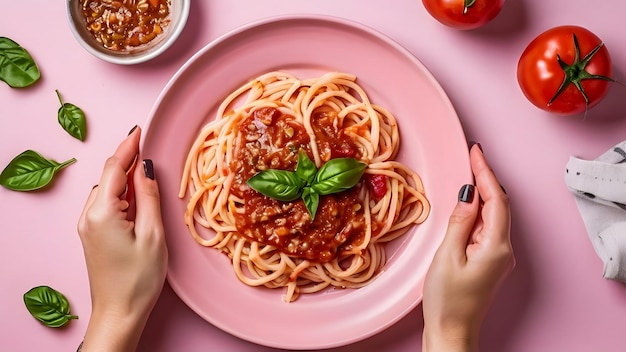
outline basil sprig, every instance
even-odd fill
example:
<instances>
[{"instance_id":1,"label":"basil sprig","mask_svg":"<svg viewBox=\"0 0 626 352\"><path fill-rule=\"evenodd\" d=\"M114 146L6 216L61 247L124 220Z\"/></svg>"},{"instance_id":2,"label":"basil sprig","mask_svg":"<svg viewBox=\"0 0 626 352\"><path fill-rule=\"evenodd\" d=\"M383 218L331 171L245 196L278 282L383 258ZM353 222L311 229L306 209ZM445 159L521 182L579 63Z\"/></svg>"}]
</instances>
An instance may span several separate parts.
<instances>
[{"instance_id":1,"label":"basil sprig","mask_svg":"<svg viewBox=\"0 0 626 352\"><path fill-rule=\"evenodd\" d=\"M72 136L80 141L84 141L86 137L86 118L84 112L77 106L73 104L64 102L58 90L55 90L59 101L61 105L58 111L58 121L62 128Z\"/></svg>"},{"instance_id":2,"label":"basil sprig","mask_svg":"<svg viewBox=\"0 0 626 352\"><path fill-rule=\"evenodd\" d=\"M17 88L27 87L38 81L41 75L37 65L27 50L11 39L4 37L0 37L0 80L6 82L10 87Z\"/></svg>"},{"instance_id":3,"label":"basil sprig","mask_svg":"<svg viewBox=\"0 0 626 352\"><path fill-rule=\"evenodd\" d=\"M51 182L57 172L76 161L76 159L72 158L62 163L47 159L40 154L32 150L26 150L11 161L0 174L0 185L15 191L30 191L42 188Z\"/></svg>"},{"instance_id":4,"label":"basil sprig","mask_svg":"<svg viewBox=\"0 0 626 352\"><path fill-rule=\"evenodd\" d=\"M303 150L299 150L298 161L295 171L269 169L259 172L249 179L247 183L251 188L268 197L283 201L292 201L301 197L313 221L319 204L320 196L336 193L350 189L358 183L366 168L366 164L358 161L353 158L339 158L331 159L318 170L315 165Z\"/></svg>"},{"instance_id":5,"label":"basil sprig","mask_svg":"<svg viewBox=\"0 0 626 352\"><path fill-rule=\"evenodd\" d=\"M48 327L60 327L66 324L69 320L78 319L78 316L70 314L70 304L66 297L61 293L48 286L36 286L23 295L23 299L26 307L32 316Z\"/></svg>"}]
</instances>

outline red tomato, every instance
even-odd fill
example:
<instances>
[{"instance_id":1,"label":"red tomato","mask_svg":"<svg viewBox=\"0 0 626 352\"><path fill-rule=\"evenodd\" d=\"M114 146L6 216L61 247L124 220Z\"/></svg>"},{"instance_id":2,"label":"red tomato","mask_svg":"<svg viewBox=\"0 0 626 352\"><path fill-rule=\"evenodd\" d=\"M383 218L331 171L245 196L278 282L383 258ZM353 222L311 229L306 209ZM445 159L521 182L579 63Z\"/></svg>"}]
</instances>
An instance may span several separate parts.
<instances>
[{"instance_id":1,"label":"red tomato","mask_svg":"<svg viewBox=\"0 0 626 352\"><path fill-rule=\"evenodd\" d=\"M387 176L378 174L365 174L365 179L373 196L374 200L379 200L384 197L387 191Z\"/></svg>"},{"instance_id":2,"label":"red tomato","mask_svg":"<svg viewBox=\"0 0 626 352\"><path fill-rule=\"evenodd\" d=\"M607 93L609 88L609 83L615 81L611 78L612 68L609 52L598 37L587 29L577 26L561 26L547 30L532 41L521 55L517 70L517 79L522 91L529 101L541 109L554 113L564 115L578 114L586 111L601 101Z\"/></svg>"},{"instance_id":3,"label":"red tomato","mask_svg":"<svg viewBox=\"0 0 626 352\"><path fill-rule=\"evenodd\" d=\"M428 12L436 19L443 24L453 28L464 30L474 29L483 26L497 16L504 4L505 0L422 0L423 4Z\"/></svg>"}]
</instances>

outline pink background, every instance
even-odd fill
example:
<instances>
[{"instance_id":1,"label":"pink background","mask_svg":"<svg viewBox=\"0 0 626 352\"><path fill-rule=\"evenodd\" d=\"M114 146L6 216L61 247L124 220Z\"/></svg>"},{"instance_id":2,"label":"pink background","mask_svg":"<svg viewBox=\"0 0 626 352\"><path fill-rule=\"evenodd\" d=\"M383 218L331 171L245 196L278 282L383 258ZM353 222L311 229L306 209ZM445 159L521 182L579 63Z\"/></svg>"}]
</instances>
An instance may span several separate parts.
<instances>
[{"instance_id":1,"label":"pink background","mask_svg":"<svg viewBox=\"0 0 626 352\"><path fill-rule=\"evenodd\" d=\"M81 245L75 227L86 196L99 177L103 162L134 124L143 125L159 93L176 70L195 52L220 35L247 23L274 15L310 13L333 15L360 22L386 34L415 54L438 79L457 109L468 139L480 142L512 200L513 225L512 234L518 265L495 301L485 323L481 339L483 351L624 351L623 328L626 324L626 286L601 278L602 264L594 252L574 201L563 181L564 166L570 154L592 159L626 137L626 88L614 84L606 100L591 110L586 118L552 116L537 109L525 100L516 82L516 63L524 47L539 33L556 25L573 24L587 27L603 39L613 57L615 78L626 82L626 48L624 42L626 2L619 0L585 1L557 0L508 0L501 14L485 28L469 32L454 31L431 19L419 0L370 1L340 0L192 1L189 23L177 42L160 58L135 66L118 66L98 60L82 49L70 33L62 1L3 1L0 35L12 38L30 51L42 70L42 81L30 88L18 91L0 83L0 163L2 167L25 149L34 149L60 162L75 156L79 161L61 173L52 187L42 192L20 193L0 188L0 297L2 316L0 320L0 343L5 351L71 351L81 342L90 312L89 290ZM226 334L198 317L166 286L139 345L139 351L272 351ZM46 328L30 317L23 304L22 295L32 287L45 284L66 293L79 320L60 330ZM413 351L421 345L422 319L420 306L395 325L368 340L333 350L340 351L385 350L390 351ZM66 101L79 105L88 115L89 133L86 142L79 142L65 133L56 122L57 99L54 90L58 88Z\"/></svg>"}]
</instances>

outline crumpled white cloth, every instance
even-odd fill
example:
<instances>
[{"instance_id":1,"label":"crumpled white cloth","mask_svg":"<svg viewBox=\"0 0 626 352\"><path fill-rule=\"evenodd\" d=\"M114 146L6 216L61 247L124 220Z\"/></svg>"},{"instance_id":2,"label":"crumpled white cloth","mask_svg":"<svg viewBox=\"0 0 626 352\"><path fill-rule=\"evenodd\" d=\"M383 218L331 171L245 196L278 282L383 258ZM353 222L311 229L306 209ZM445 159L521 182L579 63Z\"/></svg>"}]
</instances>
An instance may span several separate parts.
<instances>
[{"instance_id":1,"label":"crumpled white cloth","mask_svg":"<svg viewBox=\"0 0 626 352\"><path fill-rule=\"evenodd\" d=\"M626 141L622 141L607 151L594 160L584 160L573 156L567 161L565 176L565 183L573 194L590 239L595 251L604 264L603 278L626 282Z\"/></svg>"}]
</instances>

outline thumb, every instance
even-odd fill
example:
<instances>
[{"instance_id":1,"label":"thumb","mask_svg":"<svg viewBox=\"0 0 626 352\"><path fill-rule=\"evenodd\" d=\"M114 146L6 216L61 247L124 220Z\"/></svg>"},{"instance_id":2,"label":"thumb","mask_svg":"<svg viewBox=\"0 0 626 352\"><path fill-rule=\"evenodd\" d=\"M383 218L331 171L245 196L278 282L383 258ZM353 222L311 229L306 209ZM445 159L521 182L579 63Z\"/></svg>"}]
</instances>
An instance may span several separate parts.
<instances>
[{"instance_id":1,"label":"thumb","mask_svg":"<svg viewBox=\"0 0 626 352\"><path fill-rule=\"evenodd\" d=\"M478 213L478 201L475 200L477 196L475 191L475 187L470 184L466 184L459 190L459 201L455 207L449 219L447 231L441 246L442 250L447 251L449 255L465 256L465 252L470 235L474 227Z\"/></svg>"}]
</instances>

